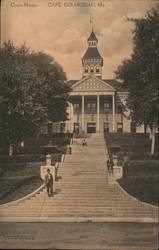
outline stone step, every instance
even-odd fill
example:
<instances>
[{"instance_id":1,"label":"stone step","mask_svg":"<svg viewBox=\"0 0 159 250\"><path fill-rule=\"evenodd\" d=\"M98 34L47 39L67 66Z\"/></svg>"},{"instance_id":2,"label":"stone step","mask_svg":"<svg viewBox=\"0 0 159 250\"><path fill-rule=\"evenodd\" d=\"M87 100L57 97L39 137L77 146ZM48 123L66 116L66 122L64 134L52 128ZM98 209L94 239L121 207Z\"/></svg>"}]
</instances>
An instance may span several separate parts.
<instances>
[{"instance_id":1,"label":"stone step","mask_svg":"<svg viewBox=\"0 0 159 250\"><path fill-rule=\"evenodd\" d=\"M81 202L80 200L75 200L73 199L71 204L71 200L67 201L66 199L63 203L63 200L61 199L57 199L59 200L55 200L52 202L42 201L46 203L42 205L59 206L83 206L81 207L90 206L99 206L106 207L110 206L118 208L124 208L122 209L129 208L134 208L134 207L138 209L142 208L143 209L143 207L138 206L134 204L128 203L125 207L125 203L123 202L117 205L117 202L111 202L107 201L103 202L99 200L100 201L93 199L95 200L85 201ZM24 208L28 205L29 207L36 206L40 205L40 201L31 201L33 202L23 203L20 205L19 206ZM144 208L144 209L148 209L149 211L149 208Z\"/></svg>"},{"instance_id":2,"label":"stone step","mask_svg":"<svg viewBox=\"0 0 159 250\"><path fill-rule=\"evenodd\" d=\"M96 158L95 159L89 158L79 158L81 159L73 158L71 160L71 156L67 156L69 157L65 157L65 159L64 163L69 163L69 164L71 163L76 164L80 163L81 165L86 164L88 163L93 164L92 166L95 164L106 164L106 160L104 159L98 158L100 159Z\"/></svg>"},{"instance_id":3,"label":"stone step","mask_svg":"<svg viewBox=\"0 0 159 250\"><path fill-rule=\"evenodd\" d=\"M115 209L119 211L128 211L132 210L137 212L155 212L155 210L148 208L140 207L130 204L126 204L128 205L124 206L124 203L117 206L116 207L116 203L101 203L99 206L98 203L84 203L76 202L68 203L64 203L56 201L57 202L52 203L46 202L43 207L47 207L50 209L66 209L70 208L77 209L77 210L81 208L82 209L88 208L86 207L98 208L102 207L104 209L102 210L109 208ZM40 202L35 202L37 203L29 204L30 203L24 205L24 204L20 206L21 208L21 210L26 210L24 209L29 208L29 210L33 209L37 209L38 211L39 203ZM18 211L16 210L17 206L8 208L8 210L14 211ZM136 210L134 210L132 209L136 208ZM2 209L1 211L3 211Z\"/></svg>"},{"instance_id":4,"label":"stone step","mask_svg":"<svg viewBox=\"0 0 159 250\"><path fill-rule=\"evenodd\" d=\"M30 208L31 207L26 207L18 211L18 214L17 213L17 209L7 209L3 211L2 209L1 214L1 216L5 214L14 214L19 215L22 214L24 215L29 213L30 214L43 212L48 213L80 213L97 212L104 213L108 211L110 211L114 213L118 216L120 215L124 216L129 214L133 214L136 215L136 214L153 216L157 216L157 211L151 211L135 210L132 208L120 208L116 209L115 207L105 207L100 209L99 207L92 207L90 208L82 207L79 209L75 207L46 207L46 206L39 210L38 207Z\"/></svg>"},{"instance_id":5,"label":"stone step","mask_svg":"<svg viewBox=\"0 0 159 250\"><path fill-rule=\"evenodd\" d=\"M70 146L72 149L72 153L74 153L74 150L81 152L90 152L91 155L91 151L96 153L97 151L106 152L106 150L105 145L98 143L94 144L89 144L88 147L84 147L77 145L70 145Z\"/></svg>"},{"instance_id":6,"label":"stone step","mask_svg":"<svg viewBox=\"0 0 159 250\"><path fill-rule=\"evenodd\" d=\"M93 182L95 181L91 179L90 178L89 183L88 185L88 181L87 177L86 179L82 179L82 177L80 182L80 178L79 180L78 178L76 183L76 179L66 178L66 180L63 176L63 181L65 181L57 184L56 185L58 188L59 184L63 189L66 185L67 188L68 185L73 187L80 187L84 186L84 188L88 188L94 186L92 187L97 187L101 186L101 188L105 188L103 187L106 186L106 179L104 183L104 179L103 181L103 186L99 179L97 180L96 178L96 183Z\"/></svg>"},{"instance_id":7,"label":"stone step","mask_svg":"<svg viewBox=\"0 0 159 250\"><path fill-rule=\"evenodd\" d=\"M64 179L63 180L71 183L72 182L78 181L76 182L79 183L89 183L87 182L92 183L96 182L94 183L100 183L100 181L103 181L103 184L106 180L105 176L104 178L97 177L95 178L91 177L93 178L89 177L89 178L78 175L77 176L73 175L72 176L68 176L64 175L66 176L61 177L63 176L60 177Z\"/></svg>"},{"instance_id":8,"label":"stone step","mask_svg":"<svg viewBox=\"0 0 159 250\"><path fill-rule=\"evenodd\" d=\"M76 162L77 165L81 165L81 167L87 166L86 167L92 166L92 169L98 167L96 168L101 168L103 165L104 164L99 162L97 165L96 162L92 161L94 162L87 162L87 164L84 160L82 164L75 161L73 161L68 164L68 163L64 161L64 163L60 163L59 166L65 166L69 167L70 166L75 165Z\"/></svg>"},{"instance_id":9,"label":"stone step","mask_svg":"<svg viewBox=\"0 0 159 250\"><path fill-rule=\"evenodd\" d=\"M18 213L18 215L23 214L23 215L31 213L41 213L39 212L46 213L84 213L96 213L94 212L101 213L105 213L109 211L116 213L117 215L122 214L123 216L127 214L142 214L147 215L145 214L154 215L152 214L156 215L156 213L153 213L149 211L144 211L140 210L136 211L130 208L124 210L124 208L118 208L118 212L115 208L112 207L98 208L97 207L93 208L94 207L88 208L80 208L80 209L73 207L70 208L66 207L67 208L63 207L43 207L42 210L38 210L37 206L33 209L29 209L26 207L25 209L21 209ZM8 213L9 214L17 214L17 210L4 210L6 211L1 211L1 215L4 214Z\"/></svg>"},{"instance_id":10,"label":"stone step","mask_svg":"<svg viewBox=\"0 0 159 250\"><path fill-rule=\"evenodd\" d=\"M70 192L66 190L67 191L61 191L59 190L54 196L55 198L60 197L62 196L60 195L67 195L68 199L70 197L76 196L79 195L77 196L91 197L97 195L99 195L103 197L101 198L107 199L112 197L112 198L120 196L117 194L113 194L113 195L109 192L104 192L104 193L100 191L101 192L93 191L95 192L89 191L84 191L86 190L80 191L75 191L77 192L70 191ZM36 198L37 200L38 198L38 197L33 197L32 199ZM39 199L41 199L42 196L39 196ZM123 199L125 200L124 197ZM43 196L45 196L44 194Z\"/></svg>"},{"instance_id":11,"label":"stone step","mask_svg":"<svg viewBox=\"0 0 159 250\"><path fill-rule=\"evenodd\" d=\"M45 206L44 205L43 210L49 212L53 211L56 212L63 211L67 212L78 211L76 212L85 211L100 211L102 212L110 210L115 211L116 211L115 207L96 207L98 206L94 207L77 207L71 206L67 207L63 206L64 207L60 206ZM123 212L127 211L128 212L133 211L135 214L135 212L146 213L151 213L148 211L141 211L143 210L138 211L134 211L130 208L126 208L124 211L124 208L118 208L118 211ZM34 211L40 212L42 210L38 210L38 207L34 207L29 209L29 212ZM28 210L27 206L20 211L20 213L24 213L28 211ZM8 212L14 212L18 211L15 209L11 209L13 210L8 210ZM1 212L3 213L3 209ZM5 211L7 211L6 209Z\"/></svg>"},{"instance_id":12,"label":"stone step","mask_svg":"<svg viewBox=\"0 0 159 250\"><path fill-rule=\"evenodd\" d=\"M100 201L105 200L109 201L108 200L116 201L116 202L121 200L123 199L125 202L125 199L123 198L118 198L120 196L116 195L112 195L114 196L112 198L111 194L109 194L106 196L104 195L106 194L100 195L100 197L95 197L97 196L93 194L89 194L85 195L83 193L79 194L77 193L73 193L70 195L66 197L66 194L64 193L60 193L59 192L58 197L54 195L54 200L63 198L64 199L70 200L75 199L73 200L81 199L85 200L89 199L90 200L94 199ZM42 197L37 197L29 199L32 200L36 198L36 202L38 200L42 201L41 200ZM43 196L44 198L47 194Z\"/></svg>"},{"instance_id":13,"label":"stone step","mask_svg":"<svg viewBox=\"0 0 159 250\"><path fill-rule=\"evenodd\" d=\"M56 186L56 188L54 188L54 192L57 197L58 197L60 193L66 193L68 196L69 198L69 194L73 194L74 192L74 194L78 193L83 194L89 194L93 193L92 194L96 193L97 194L101 194L105 195L106 198L108 194L109 195L113 196L113 195L119 196L120 199L121 198L121 194L120 197L119 194L111 191L112 190L109 190L101 188L97 188L97 189L94 187L90 188L88 187L87 189L83 187L84 188L76 186L75 185L75 189L73 189L72 190L71 185L66 187L60 188L62 186L58 185L60 186ZM46 191L43 192L46 193Z\"/></svg>"},{"instance_id":14,"label":"stone step","mask_svg":"<svg viewBox=\"0 0 159 250\"><path fill-rule=\"evenodd\" d=\"M157 211L147 208L139 207L130 204L126 206L124 206L124 203L117 206L116 207L116 203L103 203L99 206L97 202L96 203L92 202L88 203L72 202L72 205L70 201L70 203L55 202L53 203L45 203L43 208L46 208L54 210L55 209L59 210L57 209L66 209L70 208L78 210L79 207L81 207L81 209L85 209L87 207L98 208L102 207L103 210L108 208L115 209L115 211L121 211L126 212L131 210L132 211L140 212L145 213L149 213L153 212L157 213ZM40 203L41 202L35 202L37 203L32 203L24 204L19 206L20 209L18 212L19 213L19 211L32 210L34 210L38 211L39 206L41 210ZM17 205L3 209L1 209L1 213L4 211L13 211L17 212Z\"/></svg>"},{"instance_id":15,"label":"stone step","mask_svg":"<svg viewBox=\"0 0 159 250\"><path fill-rule=\"evenodd\" d=\"M95 157L92 156L88 157L88 155L83 155L82 157L76 156L78 155L68 154L70 155L65 155L65 159L64 162L68 161L66 160L71 160L73 162L78 162L80 161L84 163L87 162L92 162L93 164L94 160L96 162L100 161L99 162L103 161L102 162L106 161L106 157L100 157L100 155L98 155Z\"/></svg>"},{"instance_id":16,"label":"stone step","mask_svg":"<svg viewBox=\"0 0 159 250\"><path fill-rule=\"evenodd\" d=\"M62 168L64 169L59 169L58 171L58 175L59 173L63 173L65 175L73 174L75 173L80 174L88 176L87 177L92 175L95 176L93 175L103 176L103 175L107 176L105 172L103 171L92 170L91 172L88 170L87 169L83 170L79 169L80 170L76 169L76 172L72 166L72 169L69 169L65 167Z\"/></svg>"},{"instance_id":17,"label":"stone step","mask_svg":"<svg viewBox=\"0 0 159 250\"><path fill-rule=\"evenodd\" d=\"M57 219L58 217L60 222L60 219L68 217L69 218L70 216L71 220L73 217L76 218L80 217L91 218L93 219L94 217L97 218L97 217L100 218L106 217L119 218L121 222L122 221L122 217L125 218L135 217L142 218L142 219L147 218L147 215L135 214L135 216L132 212L132 214L127 214L115 216L116 215L111 212L107 212L109 213L83 213L78 214L74 213L60 213L52 214L54 213L49 214L45 213L41 214L38 215L37 213L31 214L33 213L27 214L25 214L25 216L22 214L21 214L17 216L17 214L4 214L3 217L15 217L17 218L22 217L24 218L29 217L33 217L35 221L35 218L37 218L37 221L40 220L40 216L44 217L45 218L54 218Z\"/></svg>"},{"instance_id":18,"label":"stone step","mask_svg":"<svg viewBox=\"0 0 159 250\"><path fill-rule=\"evenodd\" d=\"M79 152L80 154L85 156L86 154L94 156L94 154L96 155L100 154L104 154L105 156L106 152L105 147L97 146L99 147L90 147L85 149L77 147L70 146L72 150L72 155L74 155L74 154L78 156L79 156Z\"/></svg>"},{"instance_id":19,"label":"stone step","mask_svg":"<svg viewBox=\"0 0 159 250\"><path fill-rule=\"evenodd\" d=\"M78 171L85 173L85 172L89 174L90 172L90 174L97 173L102 173L104 174L107 169L105 163L104 165L102 164L103 165L94 166L94 165L90 163L89 165L85 164L75 163L65 163L65 166L64 164L59 166L58 170L58 174L61 171L77 172Z\"/></svg>"},{"instance_id":20,"label":"stone step","mask_svg":"<svg viewBox=\"0 0 159 250\"><path fill-rule=\"evenodd\" d=\"M78 175L77 176L90 179L91 178L100 178L102 179L106 177L104 176L106 176L104 172L94 172L90 173L89 171L84 172L79 169L78 171L78 169L75 171L71 171L67 172L66 170L65 175L67 177L72 176L70 177L74 176Z\"/></svg>"},{"instance_id":21,"label":"stone step","mask_svg":"<svg viewBox=\"0 0 159 250\"><path fill-rule=\"evenodd\" d=\"M81 187L82 189L83 185L85 187L89 187L87 188L91 187L95 187L93 188L101 186L102 188L106 187L106 182L107 184L106 179L104 183L102 181L102 183L98 181L99 182L93 183L95 182L89 182L89 183L87 182L83 183L85 182L81 182L77 181L79 182L71 181L72 182L65 181L64 177L63 180L62 178L63 182L59 182L55 184L56 186L60 185L62 188L62 186L73 185L77 187Z\"/></svg>"},{"instance_id":22,"label":"stone step","mask_svg":"<svg viewBox=\"0 0 159 250\"><path fill-rule=\"evenodd\" d=\"M43 203L53 205L57 205L59 204L63 206L69 205L68 206L72 205L87 206L94 204L94 205L101 206L106 206L110 205L111 206L113 205L117 207L126 207L124 201L124 200L120 204L118 200L110 201L112 200L105 200L105 201L93 199L93 198L88 200L86 199L82 201L81 199L74 199L74 198L67 200L68 199L63 200L65 199L60 198L56 200L56 199L52 201L47 201L43 199L42 198ZM41 200L35 200L37 201L31 200L29 201L24 203L20 203L22 204L18 206L21 206L29 204L29 207L31 204L34 205L40 204ZM137 204L127 203L127 207L128 206L139 208L141 206L137 206ZM71 202L72 199L72 204ZM119 203L118 205L116 204Z\"/></svg>"}]
</instances>

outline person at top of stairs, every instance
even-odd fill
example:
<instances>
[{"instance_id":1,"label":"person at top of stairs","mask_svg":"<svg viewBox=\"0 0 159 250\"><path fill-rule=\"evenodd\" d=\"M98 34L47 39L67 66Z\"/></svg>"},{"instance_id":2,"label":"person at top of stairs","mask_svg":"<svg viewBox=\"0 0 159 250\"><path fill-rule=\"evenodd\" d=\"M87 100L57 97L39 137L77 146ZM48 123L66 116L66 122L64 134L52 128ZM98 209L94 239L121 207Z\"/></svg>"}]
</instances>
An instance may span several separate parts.
<instances>
[{"instance_id":1,"label":"person at top of stairs","mask_svg":"<svg viewBox=\"0 0 159 250\"><path fill-rule=\"evenodd\" d=\"M87 143L85 137L82 142L82 146L87 146Z\"/></svg>"}]
</instances>

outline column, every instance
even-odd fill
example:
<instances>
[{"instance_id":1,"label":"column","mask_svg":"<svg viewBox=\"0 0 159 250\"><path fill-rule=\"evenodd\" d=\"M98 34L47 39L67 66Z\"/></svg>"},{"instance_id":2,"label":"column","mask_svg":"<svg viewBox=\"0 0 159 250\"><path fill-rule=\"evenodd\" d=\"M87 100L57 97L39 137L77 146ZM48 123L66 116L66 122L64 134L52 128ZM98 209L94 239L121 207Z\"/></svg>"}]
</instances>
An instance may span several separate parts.
<instances>
[{"instance_id":1,"label":"column","mask_svg":"<svg viewBox=\"0 0 159 250\"><path fill-rule=\"evenodd\" d=\"M101 96L97 95L97 128L96 126L97 132L101 132L98 130L100 130L99 125L100 127L100 119L99 121L100 113L100 97Z\"/></svg>"},{"instance_id":2,"label":"column","mask_svg":"<svg viewBox=\"0 0 159 250\"><path fill-rule=\"evenodd\" d=\"M85 100L84 95L82 95L82 131L86 130L85 129L84 125L85 127L84 116L84 109L85 111L84 104L84 98Z\"/></svg>"},{"instance_id":3,"label":"column","mask_svg":"<svg viewBox=\"0 0 159 250\"><path fill-rule=\"evenodd\" d=\"M113 122L113 132L115 132L115 94L113 94L112 97L112 117L113 119L112 118Z\"/></svg>"},{"instance_id":4,"label":"column","mask_svg":"<svg viewBox=\"0 0 159 250\"><path fill-rule=\"evenodd\" d=\"M70 113L69 111L70 115L70 118L69 116L70 122L70 131L73 132L73 123L72 125L73 121L73 107L71 102L69 103Z\"/></svg>"}]
</instances>

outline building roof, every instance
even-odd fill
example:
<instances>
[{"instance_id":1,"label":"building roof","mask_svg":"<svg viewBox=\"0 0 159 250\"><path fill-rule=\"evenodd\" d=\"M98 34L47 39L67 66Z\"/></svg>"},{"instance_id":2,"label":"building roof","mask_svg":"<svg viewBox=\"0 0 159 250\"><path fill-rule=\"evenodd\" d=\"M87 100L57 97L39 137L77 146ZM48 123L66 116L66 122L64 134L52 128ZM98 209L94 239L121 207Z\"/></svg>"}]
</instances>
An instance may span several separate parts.
<instances>
[{"instance_id":1,"label":"building roof","mask_svg":"<svg viewBox=\"0 0 159 250\"><path fill-rule=\"evenodd\" d=\"M107 83L113 87L118 91L123 92L128 92L128 91L124 86L123 88L123 84L115 79L102 79L103 81Z\"/></svg>"},{"instance_id":2,"label":"building roof","mask_svg":"<svg viewBox=\"0 0 159 250\"><path fill-rule=\"evenodd\" d=\"M92 29L92 31L88 39L86 40L89 41L98 41L98 40L95 35L94 31Z\"/></svg>"},{"instance_id":3,"label":"building roof","mask_svg":"<svg viewBox=\"0 0 159 250\"><path fill-rule=\"evenodd\" d=\"M114 88L119 92L128 92L128 91L124 86L123 88L123 84L120 82L114 79L100 79L103 81L108 84ZM72 86L80 80L69 80L67 83L69 87L74 87Z\"/></svg>"},{"instance_id":4,"label":"building roof","mask_svg":"<svg viewBox=\"0 0 159 250\"><path fill-rule=\"evenodd\" d=\"M67 83L68 86L71 87L77 82L80 80L69 80Z\"/></svg>"},{"instance_id":5,"label":"building roof","mask_svg":"<svg viewBox=\"0 0 159 250\"><path fill-rule=\"evenodd\" d=\"M83 59L101 59L102 58L97 48L98 47L88 47L87 51L86 52L83 57Z\"/></svg>"}]
</instances>

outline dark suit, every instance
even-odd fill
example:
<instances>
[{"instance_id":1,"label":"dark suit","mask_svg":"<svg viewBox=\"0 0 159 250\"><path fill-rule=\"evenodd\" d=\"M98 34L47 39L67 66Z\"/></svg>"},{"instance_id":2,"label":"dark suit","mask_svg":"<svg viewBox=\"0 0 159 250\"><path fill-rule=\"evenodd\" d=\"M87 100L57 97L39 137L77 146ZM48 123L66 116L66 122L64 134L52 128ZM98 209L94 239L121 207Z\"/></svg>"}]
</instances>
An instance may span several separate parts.
<instances>
[{"instance_id":1,"label":"dark suit","mask_svg":"<svg viewBox=\"0 0 159 250\"><path fill-rule=\"evenodd\" d=\"M45 187L46 185L48 196L50 193L53 194L53 177L51 173L47 173L45 176Z\"/></svg>"},{"instance_id":2,"label":"dark suit","mask_svg":"<svg viewBox=\"0 0 159 250\"><path fill-rule=\"evenodd\" d=\"M113 174L113 168L114 164L112 159L108 159L107 161L107 165L108 171L110 174Z\"/></svg>"}]
</instances>

